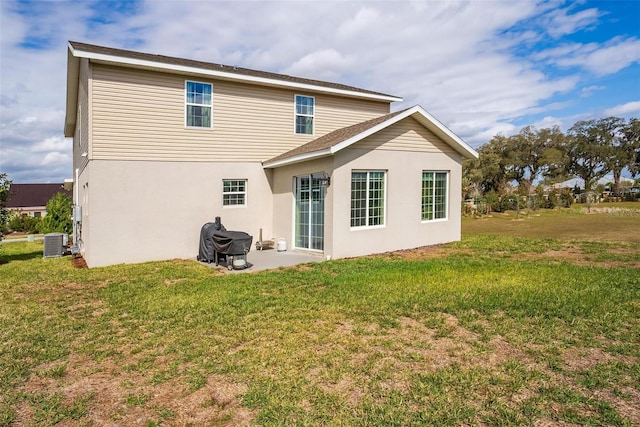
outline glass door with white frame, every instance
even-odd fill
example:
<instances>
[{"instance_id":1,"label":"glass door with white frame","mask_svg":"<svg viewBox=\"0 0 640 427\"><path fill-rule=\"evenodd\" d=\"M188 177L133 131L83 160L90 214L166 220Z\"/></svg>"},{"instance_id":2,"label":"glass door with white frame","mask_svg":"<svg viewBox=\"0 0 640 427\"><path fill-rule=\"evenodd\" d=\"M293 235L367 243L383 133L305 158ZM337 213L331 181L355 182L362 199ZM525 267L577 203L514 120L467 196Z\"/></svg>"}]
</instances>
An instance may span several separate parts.
<instances>
[{"instance_id":1,"label":"glass door with white frame","mask_svg":"<svg viewBox=\"0 0 640 427\"><path fill-rule=\"evenodd\" d=\"M295 177L295 247L298 248L323 251L324 247L324 188L321 184L321 179L317 178L312 175L301 176Z\"/></svg>"}]
</instances>

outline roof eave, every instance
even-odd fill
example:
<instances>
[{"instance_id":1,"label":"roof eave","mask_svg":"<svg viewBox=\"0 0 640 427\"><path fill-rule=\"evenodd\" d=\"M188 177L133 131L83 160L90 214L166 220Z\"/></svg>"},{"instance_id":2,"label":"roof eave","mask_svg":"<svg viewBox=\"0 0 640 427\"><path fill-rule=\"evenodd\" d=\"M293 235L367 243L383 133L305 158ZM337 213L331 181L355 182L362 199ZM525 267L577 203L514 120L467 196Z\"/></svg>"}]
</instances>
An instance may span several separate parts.
<instances>
[{"instance_id":1,"label":"roof eave","mask_svg":"<svg viewBox=\"0 0 640 427\"><path fill-rule=\"evenodd\" d=\"M77 107L78 93L79 77L80 59L73 54L71 44L68 44L67 74L66 101L66 110L64 130L64 137L74 137L75 129L77 114L76 115Z\"/></svg>"},{"instance_id":2,"label":"roof eave","mask_svg":"<svg viewBox=\"0 0 640 427\"><path fill-rule=\"evenodd\" d=\"M420 106L416 106L411 109L411 115L423 125L433 132L447 143L466 159L478 158L479 154L471 147L438 120Z\"/></svg>"},{"instance_id":3,"label":"roof eave","mask_svg":"<svg viewBox=\"0 0 640 427\"><path fill-rule=\"evenodd\" d=\"M303 162L329 156L334 154L330 148L324 149L293 156L284 159L271 161L267 161L263 162L263 168L267 169L280 167Z\"/></svg>"},{"instance_id":4,"label":"roof eave","mask_svg":"<svg viewBox=\"0 0 640 427\"><path fill-rule=\"evenodd\" d=\"M326 93L356 98L390 102L398 102L404 99L394 96L354 91L296 82L290 82L278 79L238 74L195 67L168 63L160 61L153 61L106 54L93 52L76 48L69 44L69 49L73 56L86 58L95 61L123 65L136 68L153 69L188 74L194 74L212 77L227 80L243 81L243 82L263 85Z\"/></svg>"}]
</instances>

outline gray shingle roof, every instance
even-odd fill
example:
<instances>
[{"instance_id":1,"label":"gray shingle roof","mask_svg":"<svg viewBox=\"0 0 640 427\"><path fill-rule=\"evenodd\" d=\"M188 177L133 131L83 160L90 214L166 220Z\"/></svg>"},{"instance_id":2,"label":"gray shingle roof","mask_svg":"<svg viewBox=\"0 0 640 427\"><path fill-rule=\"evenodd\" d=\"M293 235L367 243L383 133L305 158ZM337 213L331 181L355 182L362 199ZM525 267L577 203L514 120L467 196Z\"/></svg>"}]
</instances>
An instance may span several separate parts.
<instances>
[{"instance_id":1,"label":"gray shingle roof","mask_svg":"<svg viewBox=\"0 0 640 427\"><path fill-rule=\"evenodd\" d=\"M61 192L71 196L71 192L64 189L63 183L47 183L45 184L36 183L32 184L11 184L9 192L9 198L6 203L6 207L14 209L41 206L46 206L47 203L56 193Z\"/></svg>"},{"instance_id":2,"label":"gray shingle roof","mask_svg":"<svg viewBox=\"0 0 640 427\"><path fill-rule=\"evenodd\" d=\"M97 54L168 64L179 66L185 66L226 73L230 75L240 75L308 85L355 92L365 94L396 98L395 96L342 84L303 78L227 65L180 58L161 55L151 54L134 51L101 46L73 41L69 41L70 46L75 50Z\"/></svg>"},{"instance_id":3,"label":"gray shingle roof","mask_svg":"<svg viewBox=\"0 0 640 427\"><path fill-rule=\"evenodd\" d=\"M274 162L283 160L300 155L328 149L336 145L368 130L402 113L408 109L391 113L350 126L338 129L322 136L307 143L275 157L266 162Z\"/></svg>"}]
</instances>

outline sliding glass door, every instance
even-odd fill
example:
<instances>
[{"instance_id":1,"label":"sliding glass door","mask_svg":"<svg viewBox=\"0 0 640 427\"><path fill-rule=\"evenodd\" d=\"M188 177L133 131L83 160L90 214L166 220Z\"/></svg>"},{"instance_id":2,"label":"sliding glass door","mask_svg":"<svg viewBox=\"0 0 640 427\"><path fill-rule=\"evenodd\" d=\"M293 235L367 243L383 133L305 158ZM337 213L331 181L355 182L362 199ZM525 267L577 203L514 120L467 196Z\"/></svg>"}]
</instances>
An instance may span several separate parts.
<instances>
[{"instance_id":1,"label":"sliding glass door","mask_svg":"<svg viewBox=\"0 0 640 427\"><path fill-rule=\"evenodd\" d=\"M295 247L304 249L319 250L323 250L324 246L324 189L320 182L320 178L314 178L312 174L304 176L295 177Z\"/></svg>"}]
</instances>

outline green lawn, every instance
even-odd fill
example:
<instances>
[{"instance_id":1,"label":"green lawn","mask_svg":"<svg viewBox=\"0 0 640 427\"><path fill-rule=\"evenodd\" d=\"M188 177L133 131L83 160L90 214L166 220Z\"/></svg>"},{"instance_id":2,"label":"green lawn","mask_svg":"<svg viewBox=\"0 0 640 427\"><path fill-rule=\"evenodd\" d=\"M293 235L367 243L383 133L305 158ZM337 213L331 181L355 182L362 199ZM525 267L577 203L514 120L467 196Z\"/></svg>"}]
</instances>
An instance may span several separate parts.
<instances>
[{"instance_id":1,"label":"green lawn","mask_svg":"<svg viewBox=\"0 0 640 427\"><path fill-rule=\"evenodd\" d=\"M640 425L640 243L637 239L640 216L572 211L542 212L515 220L514 214L464 221L462 242L358 259L332 261L255 274L225 275L191 261L160 262L92 269L73 269L69 258L42 259L42 242L5 243L2 247L3 264L0 268L0 425L131 425L487 425ZM563 215L576 227L570 233L556 224ZM611 239L610 228L618 229L625 238ZM609 226L595 228L594 215Z\"/></svg>"},{"instance_id":2,"label":"green lawn","mask_svg":"<svg viewBox=\"0 0 640 427\"><path fill-rule=\"evenodd\" d=\"M594 204L589 207L585 205L575 205L570 209L539 210L535 211L522 210L519 214L511 211L506 213L495 213L488 217L463 219L463 233L467 235L496 235L502 235L539 238L553 238L560 239L640 243L640 202L621 202L619 203L608 203Z\"/></svg>"}]
</instances>

